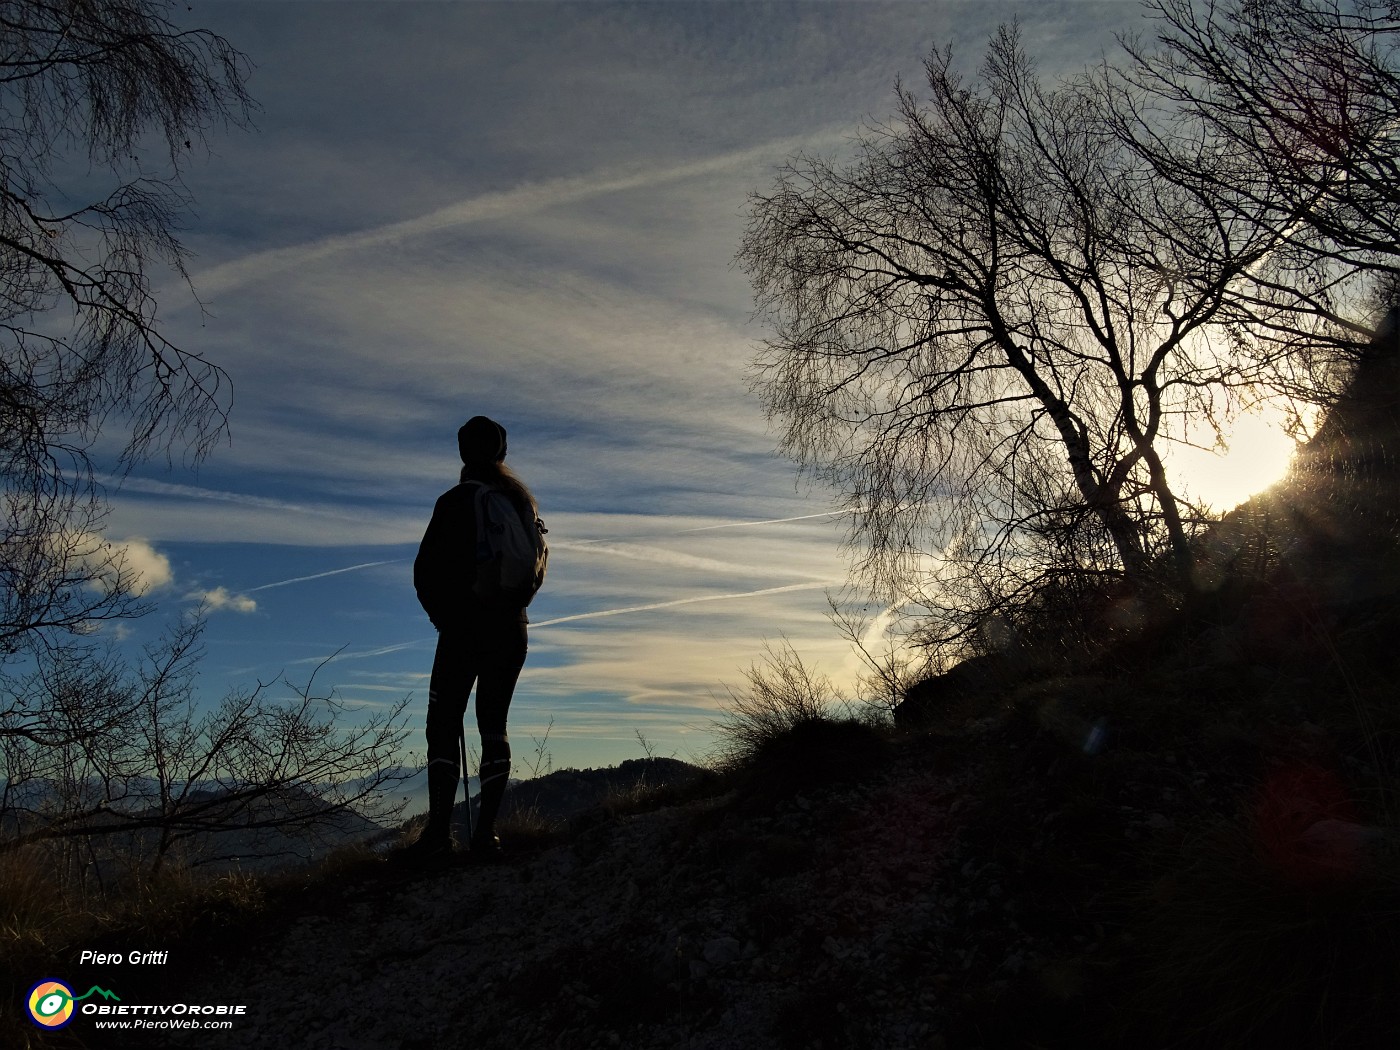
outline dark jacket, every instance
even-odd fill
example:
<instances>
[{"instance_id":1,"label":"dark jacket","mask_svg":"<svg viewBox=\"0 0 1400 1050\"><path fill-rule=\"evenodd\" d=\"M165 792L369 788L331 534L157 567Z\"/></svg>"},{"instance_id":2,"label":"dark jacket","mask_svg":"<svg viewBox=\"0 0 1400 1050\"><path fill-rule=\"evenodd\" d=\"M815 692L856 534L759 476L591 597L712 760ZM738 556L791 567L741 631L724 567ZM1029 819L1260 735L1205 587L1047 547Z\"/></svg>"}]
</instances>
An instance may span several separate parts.
<instances>
[{"instance_id":1,"label":"dark jacket","mask_svg":"<svg viewBox=\"0 0 1400 1050\"><path fill-rule=\"evenodd\" d=\"M438 498L414 563L414 584L419 602L438 630L462 627L468 628L504 620L527 621L526 610L511 606L487 603L473 592L476 579L476 549L475 484L462 483L449 490Z\"/></svg>"}]
</instances>

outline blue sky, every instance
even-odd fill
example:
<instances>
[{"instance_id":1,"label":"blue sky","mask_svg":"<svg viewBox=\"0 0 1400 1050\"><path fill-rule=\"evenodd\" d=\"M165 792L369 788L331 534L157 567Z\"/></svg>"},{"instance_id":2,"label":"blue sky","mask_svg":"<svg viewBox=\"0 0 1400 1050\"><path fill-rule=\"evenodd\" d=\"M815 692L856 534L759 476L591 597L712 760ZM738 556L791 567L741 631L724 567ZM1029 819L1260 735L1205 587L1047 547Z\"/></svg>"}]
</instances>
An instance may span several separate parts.
<instances>
[{"instance_id":1,"label":"blue sky","mask_svg":"<svg viewBox=\"0 0 1400 1050\"><path fill-rule=\"evenodd\" d=\"M335 653L318 675L353 706L383 705L410 693L414 745L419 741L434 636L411 591L411 561L436 496L456 480L455 428L471 414L491 414L510 430L510 462L535 490L551 532L550 579L532 609L531 656L510 719L518 753L546 731L554 766L601 766L640 755L639 730L660 755L702 757L724 688L780 637L841 683L850 682L856 660L826 619L824 591L844 584L843 525L828 493L798 486L742 373L762 335L744 276L732 266L751 191L768 188L777 164L798 150L837 156L864 120L890 114L896 76L916 85L929 47L949 43L972 64L998 22L1016 17L1045 71L1081 66L1139 20L1136 2L732 3L204 2L179 16L224 34L256 64L249 86L262 108L254 134L223 133L189 174L191 274L207 316L175 281L160 293L167 334L225 367L235 384L230 439L195 472L147 465L115 493L109 531L145 560L162 613L135 625L136 641L155 636L165 619L201 598L211 603L202 683L208 696L284 675L300 681Z\"/></svg>"}]
</instances>

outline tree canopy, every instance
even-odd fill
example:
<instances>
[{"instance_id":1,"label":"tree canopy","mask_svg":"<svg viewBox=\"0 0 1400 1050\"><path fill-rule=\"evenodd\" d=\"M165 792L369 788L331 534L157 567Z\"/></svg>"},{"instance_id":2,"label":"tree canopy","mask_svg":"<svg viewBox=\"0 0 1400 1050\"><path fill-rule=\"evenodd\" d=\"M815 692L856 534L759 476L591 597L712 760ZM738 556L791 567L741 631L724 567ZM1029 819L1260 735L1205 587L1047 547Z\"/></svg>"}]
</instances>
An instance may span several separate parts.
<instances>
[{"instance_id":1,"label":"tree canopy","mask_svg":"<svg viewBox=\"0 0 1400 1050\"><path fill-rule=\"evenodd\" d=\"M176 232L189 199L180 177L193 151L217 126L248 123L253 106L245 88L247 61L230 43L208 31L180 29L166 17L171 5L150 0L14 0L0 4L0 469L5 509L0 550L0 655L82 634L93 621L134 612L133 577L118 550L100 541L103 507L90 456L100 434L115 450L107 467L119 470L157 451L200 457L223 432L228 381L216 365L161 335L152 283L164 272L184 277L184 253Z\"/></svg>"},{"instance_id":2,"label":"tree canopy","mask_svg":"<svg viewBox=\"0 0 1400 1050\"><path fill-rule=\"evenodd\" d=\"M1272 345L1277 387L1296 397L1326 404L1349 371L1337 368L1370 339L1377 317L1390 307L1400 263L1400 132L1400 71L1396 64L1400 27L1393 5L1362 0L1290 0L1267 4L1242 0L1202 6L1183 0L1154 0L1146 6L1152 34L1124 41L1130 61L1106 71L1113 130L1153 171L1155 179L1205 199L1224 220L1252 229L1269 251L1225 292L1250 322L1242 334L1257 345Z\"/></svg>"},{"instance_id":3,"label":"tree canopy","mask_svg":"<svg viewBox=\"0 0 1400 1050\"><path fill-rule=\"evenodd\" d=\"M1370 80L1343 79L1355 92L1384 92L1390 52L1371 39L1313 85L1300 79L1283 102L1228 55L1215 62L1235 79L1216 84L1211 31L1192 36L1193 4L1163 0L1155 8L1164 33L1156 48L1128 42L1126 60L1050 84L1039 75L1012 25L997 32L975 77L962 76L949 50L935 51L926 64L926 91L896 87L897 115L868 128L840 163L802 155L784 166L772 191L756 195L739 256L772 334L759 351L750 377L790 456L838 492L852 516L858 575L888 601L923 604L943 617L945 638L956 638L1039 590L1090 578L1163 579L1182 591L1192 587L1191 535L1207 516L1182 498L1165 465L1171 444L1193 442L1202 424L1224 435L1234 414L1266 396L1318 396L1339 359L1371 334L1356 294L1383 268L1384 218L1355 223L1346 213L1379 207L1380 186L1353 188L1322 146L1298 160L1303 131L1371 171L1388 165L1392 99L1327 108L1318 98L1354 63L1369 62ZM1332 57L1334 46L1305 18L1287 32L1288 48ZM1270 22L1274 6L1240 3L1230 17L1257 28ZM1231 45L1261 47L1269 39L1256 33ZM1312 2L1283 4L1312 18Z\"/></svg>"}]
</instances>

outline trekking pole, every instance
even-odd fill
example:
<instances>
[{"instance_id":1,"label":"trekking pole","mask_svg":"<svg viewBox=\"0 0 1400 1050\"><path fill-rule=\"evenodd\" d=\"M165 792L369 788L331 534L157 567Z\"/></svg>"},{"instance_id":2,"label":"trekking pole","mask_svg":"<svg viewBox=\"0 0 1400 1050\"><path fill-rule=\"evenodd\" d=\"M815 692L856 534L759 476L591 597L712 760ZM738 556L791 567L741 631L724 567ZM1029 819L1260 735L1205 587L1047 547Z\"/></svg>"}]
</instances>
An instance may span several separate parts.
<instances>
[{"instance_id":1,"label":"trekking pole","mask_svg":"<svg viewBox=\"0 0 1400 1050\"><path fill-rule=\"evenodd\" d=\"M471 800L470 796L467 754L467 747L465 737L465 727L464 723L459 729L459 747L461 759L461 767L464 792L465 806L469 848L473 836Z\"/></svg>"}]
</instances>

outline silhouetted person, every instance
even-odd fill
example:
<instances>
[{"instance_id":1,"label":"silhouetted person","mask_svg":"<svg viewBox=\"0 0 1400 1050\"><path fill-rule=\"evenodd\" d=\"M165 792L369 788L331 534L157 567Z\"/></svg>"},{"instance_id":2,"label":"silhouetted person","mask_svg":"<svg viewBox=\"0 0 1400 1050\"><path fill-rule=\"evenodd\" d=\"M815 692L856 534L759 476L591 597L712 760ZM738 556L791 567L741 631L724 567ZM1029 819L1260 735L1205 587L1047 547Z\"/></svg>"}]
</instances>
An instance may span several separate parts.
<instances>
[{"instance_id":1,"label":"silhouetted person","mask_svg":"<svg viewBox=\"0 0 1400 1050\"><path fill-rule=\"evenodd\" d=\"M505 428L485 416L474 416L457 432L462 464L461 482L438 499L414 564L414 584L420 602L439 634L430 682L426 730L429 817L418 840L398 854L402 861L425 864L447 863L452 851L450 824L459 778L459 736L470 693L476 685L476 719L481 741L480 810L469 848L476 857L496 855L500 849L494 826L511 771L511 751L507 735L507 713L527 652L527 604L543 577L543 558L533 579L520 588L501 587L500 554L493 563L478 520L488 513L511 513L500 499L493 500L493 511L483 510L482 498L491 491L503 494L522 525L543 550L537 506L529 490L504 464L507 446ZM484 527L497 534L506 531L498 521Z\"/></svg>"}]
</instances>

